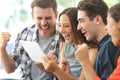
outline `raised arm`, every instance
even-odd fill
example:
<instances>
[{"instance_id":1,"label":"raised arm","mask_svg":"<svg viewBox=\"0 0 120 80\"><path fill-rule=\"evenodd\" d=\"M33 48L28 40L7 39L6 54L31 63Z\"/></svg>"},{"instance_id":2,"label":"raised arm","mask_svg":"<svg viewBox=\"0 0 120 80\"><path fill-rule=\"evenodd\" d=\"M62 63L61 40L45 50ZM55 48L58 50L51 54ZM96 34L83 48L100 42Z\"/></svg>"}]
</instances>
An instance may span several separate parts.
<instances>
[{"instance_id":1,"label":"raised arm","mask_svg":"<svg viewBox=\"0 0 120 80\"><path fill-rule=\"evenodd\" d=\"M13 72L16 68L14 62L14 61L8 54L6 50L6 46L8 41L10 40L10 36L11 36L9 32L2 32L0 35L0 60L4 69L5 69L7 73L9 73Z\"/></svg>"},{"instance_id":2,"label":"raised arm","mask_svg":"<svg viewBox=\"0 0 120 80\"><path fill-rule=\"evenodd\" d=\"M85 75L86 80L94 80L96 76L96 74L93 67L94 59L92 64L91 62L92 60L92 58L90 62L90 60L89 57L90 59L89 54L88 48L86 44L81 44L83 45L80 45L78 49L75 53L75 55L77 59L80 63L82 66L84 75Z\"/></svg>"}]
</instances>

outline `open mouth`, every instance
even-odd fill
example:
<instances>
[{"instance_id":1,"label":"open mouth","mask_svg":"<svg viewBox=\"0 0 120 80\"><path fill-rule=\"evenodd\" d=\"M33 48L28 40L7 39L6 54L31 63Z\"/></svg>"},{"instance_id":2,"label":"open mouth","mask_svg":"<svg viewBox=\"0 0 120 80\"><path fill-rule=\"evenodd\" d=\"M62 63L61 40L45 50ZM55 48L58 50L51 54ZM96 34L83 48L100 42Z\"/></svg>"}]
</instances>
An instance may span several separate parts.
<instances>
[{"instance_id":1,"label":"open mouth","mask_svg":"<svg viewBox=\"0 0 120 80\"><path fill-rule=\"evenodd\" d=\"M86 36L84 35L88 32L86 31L81 31L84 36Z\"/></svg>"},{"instance_id":2,"label":"open mouth","mask_svg":"<svg viewBox=\"0 0 120 80\"><path fill-rule=\"evenodd\" d=\"M41 27L42 31L46 32L50 27L48 26L41 26L40 29Z\"/></svg>"},{"instance_id":3,"label":"open mouth","mask_svg":"<svg viewBox=\"0 0 120 80\"><path fill-rule=\"evenodd\" d=\"M68 40L70 36L70 34L64 34L63 36L65 40Z\"/></svg>"},{"instance_id":4,"label":"open mouth","mask_svg":"<svg viewBox=\"0 0 120 80\"><path fill-rule=\"evenodd\" d=\"M45 26L43 27L41 26L42 31L43 30L45 30L49 29L49 26Z\"/></svg>"}]
</instances>

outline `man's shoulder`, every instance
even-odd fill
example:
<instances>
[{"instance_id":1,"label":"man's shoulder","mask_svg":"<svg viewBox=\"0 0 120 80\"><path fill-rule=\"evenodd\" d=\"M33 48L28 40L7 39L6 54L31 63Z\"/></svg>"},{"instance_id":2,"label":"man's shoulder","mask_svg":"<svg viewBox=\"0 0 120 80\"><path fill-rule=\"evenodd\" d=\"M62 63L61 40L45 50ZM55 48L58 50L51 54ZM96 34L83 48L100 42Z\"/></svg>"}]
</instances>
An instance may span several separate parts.
<instances>
[{"instance_id":1,"label":"man's shoulder","mask_svg":"<svg viewBox=\"0 0 120 80\"><path fill-rule=\"evenodd\" d=\"M26 27L20 32L19 32L17 37L21 39L26 39L29 35L29 38L32 38L35 33L36 33L37 29L35 25L30 26Z\"/></svg>"},{"instance_id":2,"label":"man's shoulder","mask_svg":"<svg viewBox=\"0 0 120 80\"><path fill-rule=\"evenodd\" d=\"M103 41L101 41L104 46L110 45L114 45L111 39L110 35L106 35L102 40Z\"/></svg>"},{"instance_id":3,"label":"man's shoulder","mask_svg":"<svg viewBox=\"0 0 120 80\"><path fill-rule=\"evenodd\" d=\"M28 26L24 28L23 29L20 33L21 34L22 33L33 32L37 29L35 25L36 24L32 24L34 25Z\"/></svg>"},{"instance_id":4,"label":"man's shoulder","mask_svg":"<svg viewBox=\"0 0 120 80\"><path fill-rule=\"evenodd\" d=\"M28 30L32 30L37 28L36 27L34 23L33 25L25 27L23 30L23 31L26 30L24 31Z\"/></svg>"},{"instance_id":5,"label":"man's shoulder","mask_svg":"<svg viewBox=\"0 0 120 80\"><path fill-rule=\"evenodd\" d=\"M108 40L107 39L104 45L110 47L116 47L113 43L111 37L109 37Z\"/></svg>"},{"instance_id":6,"label":"man's shoulder","mask_svg":"<svg viewBox=\"0 0 120 80\"><path fill-rule=\"evenodd\" d=\"M100 50L101 53L103 53L103 55L108 54L109 55L113 55L111 56L115 55L119 47L116 47L113 43L111 39L111 37L109 37L104 43Z\"/></svg>"}]
</instances>

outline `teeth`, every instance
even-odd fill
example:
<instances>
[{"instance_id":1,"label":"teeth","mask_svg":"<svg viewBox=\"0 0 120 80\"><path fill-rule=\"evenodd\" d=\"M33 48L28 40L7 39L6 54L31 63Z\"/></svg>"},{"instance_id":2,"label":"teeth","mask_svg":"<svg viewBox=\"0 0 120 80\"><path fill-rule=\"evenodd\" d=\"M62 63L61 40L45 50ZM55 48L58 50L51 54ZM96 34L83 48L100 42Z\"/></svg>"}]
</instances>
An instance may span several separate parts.
<instances>
[{"instance_id":1,"label":"teeth","mask_svg":"<svg viewBox=\"0 0 120 80\"><path fill-rule=\"evenodd\" d=\"M63 35L65 37L68 35Z\"/></svg>"},{"instance_id":2,"label":"teeth","mask_svg":"<svg viewBox=\"0 0 120 80\"><path fill-rule=\"evenodd\" d=\"M86 31L82 31L83 35L85 32Z\"/></svg>"},{"instance_id":3,"label":"teeth","mask_svg":"<svg viewBox=\"0 0 120 80\"><path fill-rule=\"evenodd\" d=\"M44 26L46 27L40 27L45 30L48 29L48 26Z\"/></svg>"},{"instance_id":4,"label":"teeth","mask_svg":"<svg viewBox=\"0 0 120 80\"><path fill-rule=\"evenodd\" d=\"M65 38L69 37L69 34L65 34L67 35L64 35L64 39Z\"/></svg>"}]
</instances>

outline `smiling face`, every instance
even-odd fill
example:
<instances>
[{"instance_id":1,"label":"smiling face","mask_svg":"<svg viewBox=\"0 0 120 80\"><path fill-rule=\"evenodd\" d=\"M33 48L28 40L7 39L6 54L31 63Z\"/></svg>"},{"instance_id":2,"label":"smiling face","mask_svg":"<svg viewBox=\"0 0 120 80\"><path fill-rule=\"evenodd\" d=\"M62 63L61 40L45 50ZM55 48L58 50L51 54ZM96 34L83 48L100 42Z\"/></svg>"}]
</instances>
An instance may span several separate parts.
<instances>
[{"instance_id":1,"label":"smiling face","mask_svg":"<svg viewBox=\"0 0 120 80\"><path fill-rule=\"evenodd\" d=\"M86 12L82 10L78 10L78 16L77 17L78 21L78 25L77 29L80 30L81 30L81 31L89 42L90 41L93 39L95 39L96 29L95 24L94 26L94 21L89 19L89 18L86 14Z\"/></svg>"},{"instance_id":2,"label":"smiling face","mask_svg":"<svg viewBox=\"0 0 120 80\"><path fill-rule=\"evenodd\" d=\"M32 12L32 16L35 23L37 27L39 32L41 35L42 36L48 36L52 35L53 31L54 33L55 27L55 22L57 17L57 13L54 12L52 8L46 8L34 7L33 11Z\"/></svg>"},{"instance_id":3,"label":"smiling face","mask_svg":"<svg viewBox=\"0 0 120 80\"><path fill-rule=\"evenodd\" d=\"M59 31L63 37L65 41L65 43L72 43L73 41L73 35L71 23L69 18L66 14L62 14L60 17L59 24Z\"/></svg>"},{"instance_id":4,"label":"smiling face","mask_svg":"<svg viewBox=\"0 0 120 80\"><path fill-rule=\"evenodd\" d=\"M112 42L115 44L113 45L120 46L120 20L119 22L115 22L115 21L110 15L109 13L107 19L107 24L105 28L109 35L111 35L112 39Z\"/></svg>"}]
</instances>

